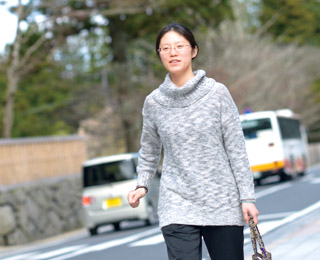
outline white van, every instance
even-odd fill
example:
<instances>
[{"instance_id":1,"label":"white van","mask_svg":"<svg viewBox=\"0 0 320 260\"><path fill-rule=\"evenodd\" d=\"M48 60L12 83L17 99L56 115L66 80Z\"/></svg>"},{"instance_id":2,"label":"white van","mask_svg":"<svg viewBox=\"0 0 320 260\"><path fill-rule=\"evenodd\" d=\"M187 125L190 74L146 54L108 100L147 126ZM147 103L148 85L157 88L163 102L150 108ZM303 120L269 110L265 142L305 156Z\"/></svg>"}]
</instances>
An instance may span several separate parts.
<instances>
[{"instance_id":1,"label":"white van","mask_svg":"<svg viewBox=\"0 0 320 260\"><path fill-rule=\"evenodd\" d=\"M149 191L145 197L141 200L138 208L131 208L127 200L127 195L129 191L135 188L137 175L136 170L138 155L137 153L129 153L110 156L102 157L89 160L83 163L83 183L82 202L84 214L85 224L88 230L91 235L96 235L98 227L108 224L113 224L115 230L120 230L120 221L131 220L145 220L147 225L155 224L158 220L157 211L159 187L159 173L154 177Z\"/></svg>"},{"instance_id":2,"label":"white van","mask_svg":"<svg viewBox=\"0 0 320 260\"><path fill-rule=\"evenodd\" d=\"M308 156L307 151L307 139L306 132L299 119L291 110L285 109L284 110L255 112L240 115L241 122L245 138L247 151L252 173L258 185L262 179L273 175L279 175L281 180L285 180L298 174L302 175L306 172Z\"/></svg>"}]
</instances>

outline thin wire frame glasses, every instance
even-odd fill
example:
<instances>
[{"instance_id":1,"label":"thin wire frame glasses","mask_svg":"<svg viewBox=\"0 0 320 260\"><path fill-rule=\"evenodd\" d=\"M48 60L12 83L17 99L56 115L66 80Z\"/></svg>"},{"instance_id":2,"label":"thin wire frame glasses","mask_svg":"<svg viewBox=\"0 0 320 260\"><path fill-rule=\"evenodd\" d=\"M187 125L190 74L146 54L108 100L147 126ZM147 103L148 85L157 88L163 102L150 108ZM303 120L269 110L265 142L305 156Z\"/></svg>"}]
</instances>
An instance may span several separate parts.
<instances>
[{"instance_id":1,"label":"thin wire frame glasses","mask_svg":"<svg viewBox=\"0 0 320 260\"><path fill-rule=\"evenodd\" d=\"M173 49L178 52L183 52L186 48L187 47L192 46L188 44L179 44L173 47L171 46L165 46L158 49L159 53L163 54L167 54L168 53Z\"/></svg>"}]
</instances>

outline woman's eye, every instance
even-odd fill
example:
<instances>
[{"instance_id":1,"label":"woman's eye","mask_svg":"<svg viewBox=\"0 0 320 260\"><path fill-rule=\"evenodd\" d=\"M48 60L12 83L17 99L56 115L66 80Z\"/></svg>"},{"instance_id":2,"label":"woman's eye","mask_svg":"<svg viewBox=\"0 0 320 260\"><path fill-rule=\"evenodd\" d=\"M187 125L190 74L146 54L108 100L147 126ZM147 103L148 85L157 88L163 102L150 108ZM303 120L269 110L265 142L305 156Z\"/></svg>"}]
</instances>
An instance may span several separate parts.
<instances>
[{"instance_id":1,"label":"woman's eye","mask_svg":"<svg viewBox=\"0 0 320 260\"><path fill-rule=\"evenodd\" d=\"M162 50L164 51L168 51L169 49L169 47L163 47Z\"/></svg>"},{"instance_id":2,"label":"woman's eye","mask_svg":"<svg viewBox=\"0 0 320 260\"><path fill-rule=\"evenodd\" d=\"M183 49L184 47L184 45L177 45L177 47L175 48L179 49Z\"/></svg>"}]
</instances>

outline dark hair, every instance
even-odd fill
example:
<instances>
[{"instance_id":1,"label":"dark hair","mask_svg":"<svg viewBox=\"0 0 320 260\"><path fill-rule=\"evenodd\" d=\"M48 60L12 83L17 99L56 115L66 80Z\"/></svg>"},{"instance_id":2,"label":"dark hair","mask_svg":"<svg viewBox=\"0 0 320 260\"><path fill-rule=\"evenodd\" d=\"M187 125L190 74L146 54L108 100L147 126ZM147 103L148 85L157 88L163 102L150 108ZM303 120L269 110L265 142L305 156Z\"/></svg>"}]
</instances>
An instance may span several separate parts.
<instances>
[{"instance_id":1,"label":"dark hair","mask_svg":"<svg viewBox=\"0 0 320 260\"><path fill-rule=\"evenodd\" d=\"M160 41L165 34L170 31L174 31L174 32L178 33L185 38L187 39L190 44L193 50L197 47L199 53L199 47L192 32L189 28L182 24L176 23L171 23L164 27L159 33L157 37L156 44L156 52L158 57L160 57L159 50ZM195 58L194 56L193 60Z\"/></svg>"}]
</instances>

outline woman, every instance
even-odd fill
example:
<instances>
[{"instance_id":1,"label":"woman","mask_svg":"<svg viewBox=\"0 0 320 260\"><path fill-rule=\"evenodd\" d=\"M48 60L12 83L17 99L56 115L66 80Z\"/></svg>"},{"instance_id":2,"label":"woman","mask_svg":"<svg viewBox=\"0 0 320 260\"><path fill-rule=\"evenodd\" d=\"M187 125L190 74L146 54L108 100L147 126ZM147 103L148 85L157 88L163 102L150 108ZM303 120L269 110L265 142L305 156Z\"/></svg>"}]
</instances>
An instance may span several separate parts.
<instances>
[{"instance_id":1,"label":"woman","mask_svg":"<svg viewBox=\"0 0 320 260\"><path fill-rule=\"evenodd\" d=\"M139 205L139 200L145 196L149 186L158 166L162 145L164 149L164 153L159 200L159 222L167 247L169 259L201 260L201 237L205 241L210 257L215 260L243 260L243 228L251 216L257 224L258 211L255 206L253 179L247 157L244 139L237 109L226 87L212 78L208 78L203 70L192 71L192 61L198 54L199 48L191 31L184 25L173 23L162 29L158 36L156 43L156 52L168 73L163 83L146 98L143 109L143 126L137 171L138 171L137 188L128 194L128 200L131 206L135 208Z\"/></svg>"}]
</instances>

